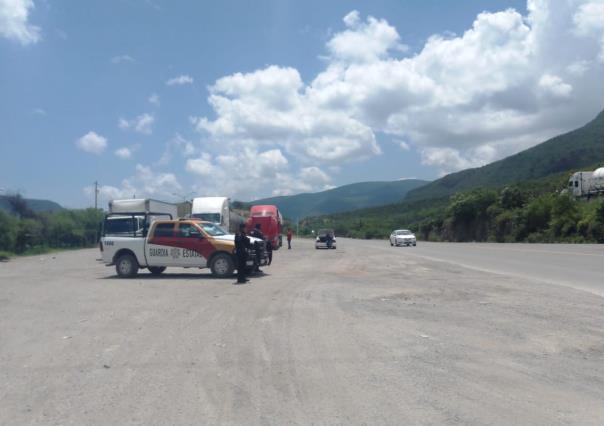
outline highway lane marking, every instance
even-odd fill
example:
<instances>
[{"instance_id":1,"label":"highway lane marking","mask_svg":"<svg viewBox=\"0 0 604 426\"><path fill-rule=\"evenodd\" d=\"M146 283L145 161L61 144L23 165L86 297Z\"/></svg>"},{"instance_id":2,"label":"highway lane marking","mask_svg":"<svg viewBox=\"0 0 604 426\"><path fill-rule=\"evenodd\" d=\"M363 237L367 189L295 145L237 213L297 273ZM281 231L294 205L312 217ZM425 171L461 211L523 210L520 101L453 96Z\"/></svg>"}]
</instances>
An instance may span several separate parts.
<instances>
[{"instance_id":1,"label":"highway lane marking","mask_svg":"<svg viewBox=\"0 0 604 426\"><path fill-rule=\"evenodd\" d=\"M531 249L525 250L527 249L517 249L514 251L519 251L527 253L542 253L549 254L572 255L589 256L600 257L604 257L604 253L602 254L588 253L565 252L559 251L535 250ZM500 247L486 246L479 248L484 249L501 250L499 251L510 249L510 247ZM478 248L477 246L472 248ZM501 243L504 244L506 243Z\"/></svg>"},{"instance_id":2,"label":"highway lane marking","mask_svg":"<svg viewBox=\"0 0 604 426\"><path fill-rule=\"evenodd\" d=\"M512 277L535 281L547 284L572 288L578 290L585 291L599 296L604 298L604 290L596 288L581 286L568 281L561 281L538 277L524 274L491 269L480 267L450 260L446 260L416 253L412 254L432 261L441 262L469 269L508 277Z\"/></svg>"},{"instance_id":3,"label":"highway lane marking","mask_svg":"<svg viewBox=\"0 0 604 426\"><path fill-rule=\"evenodd\" d=\"M527 253L540 253L549 254L572 255L588 256L597 257L604 257L604 253L600 254L594 253L582 253L562 251L552 251L533 249L523 249L521 248L513 250L517 252L519 251ZM508 250L513 248L511 247L495 247L487 244L486 242L484 246L479 247L475 245L471 246L468 243L435 243L438 244L458 244L463 245L468 244L466 247L468 247L480 250L485 249L498 250L503 251ZM421 248L409 248L412 250L421 250ZM500 243L504 245L508 243ZM389 247L381 247L387 249ZM476 243L469 243L474 244Z\"/></svg>"}]
</instances>

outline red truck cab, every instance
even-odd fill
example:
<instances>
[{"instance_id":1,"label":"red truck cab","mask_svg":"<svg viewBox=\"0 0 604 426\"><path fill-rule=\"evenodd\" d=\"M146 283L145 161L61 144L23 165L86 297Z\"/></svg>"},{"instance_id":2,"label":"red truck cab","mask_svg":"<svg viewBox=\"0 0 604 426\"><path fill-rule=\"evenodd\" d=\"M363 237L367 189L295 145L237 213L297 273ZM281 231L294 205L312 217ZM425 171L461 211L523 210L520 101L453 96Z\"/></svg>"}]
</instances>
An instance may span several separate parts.
<instances>
[{"instance_id":1,"label":"red truck cab","mask_svg":"<svg viewBox=\"0 0 604 426\"><path fill-rule=\"evenodd\" d=\"M252 206L250 210L250 216L246 222L246 228L248 233L252 231L258 223L261 225L261 230L266 237L268 241L270 241L274 250L278 249L282 244L282 235L281 237L283 219L281 213L275 205L260 205L256 206Z\"/></svg>"}]
</instances>

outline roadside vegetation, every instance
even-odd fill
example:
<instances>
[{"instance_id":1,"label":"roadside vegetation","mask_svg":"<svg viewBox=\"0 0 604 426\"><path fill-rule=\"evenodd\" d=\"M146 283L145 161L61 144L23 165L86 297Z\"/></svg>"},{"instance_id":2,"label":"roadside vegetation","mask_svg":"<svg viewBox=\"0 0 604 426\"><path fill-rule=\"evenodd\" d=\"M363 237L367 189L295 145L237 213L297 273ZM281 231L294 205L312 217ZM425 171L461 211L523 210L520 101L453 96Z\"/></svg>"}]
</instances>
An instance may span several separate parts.
<instances>
[{"instance_id":1,"label":"roadside vegetation","mask_svg":"<svg viewBox=\"0 0 604 426\"><path fill-rule=\"evenodd\" d=\"M54 212L35 212L29 209L27 203L18 193L10 197L10 213L0 209L0 258L6 258L15 254L38 254L59 249L67 249L87 247L93 246L97 242L99 226L103 219L103 212L92 208L80 210L71 210L65 209Z\"/></svg>"},{"instance_id":2,"label":"roadside vegetation","mask_svg":"<svg viewBox=\"0 0 604 426\"><path fill-rule=\"evenodd\" d=\"M302 222L301 233L309 233L313 230L324 227L334 228L337 235L364 239L387 238L393 229L408 228L415 232L418 239L432 241L452 241L456 242L477 241L506 242L604 242L604 197L589 200L577 200L559 191L568 180L568 173L563 173L546 178L498 188L481 188L460 192L450 197L419 201L404 201L398 204L328 216L309 218Z\"/></svg>"}]
</instances>

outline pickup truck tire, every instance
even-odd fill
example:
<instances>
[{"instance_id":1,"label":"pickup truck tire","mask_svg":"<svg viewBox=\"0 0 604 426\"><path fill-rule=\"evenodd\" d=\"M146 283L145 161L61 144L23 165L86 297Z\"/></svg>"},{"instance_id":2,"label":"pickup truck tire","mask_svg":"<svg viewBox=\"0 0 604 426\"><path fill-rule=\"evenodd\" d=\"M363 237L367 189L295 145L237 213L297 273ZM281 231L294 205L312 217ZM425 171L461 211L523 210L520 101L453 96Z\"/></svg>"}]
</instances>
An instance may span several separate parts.
<instances>
[{"instance_id":1,"label":"pickup truck tire","mask_svg":"<svg viewBox=\"0 0 604 426\"><path fill-rule=\"evenodd\" d=\"M212 258L210 266L211 271L214 276L218 278L224 278L232 276L235 268L234 262L232 256L226 253L218 253Z\"/></svg>"},{"instance_id":2,"label":"pickup truck tire","mask_svg":"<svg viewBox=\"0 0 604 426\"><path fill-rule=\"evenodd\" d=\"M116 271L119 277L124 278L128 278L136 276L138 272L139 267L138 263L136 259L133 255L129 254L124 254L119 256L116 262Z\"/></svg>"},{"instance_id":3,"label":"pickup truck tire","mask_svg":"<svg viewBox=\"0 0 604 426\"><path fill-rule=\"evenodd\" d=\"M165 271L166 269L166 267L148 267L149 270L152 275L159 275Z\"/></svg>"}]
</instances>

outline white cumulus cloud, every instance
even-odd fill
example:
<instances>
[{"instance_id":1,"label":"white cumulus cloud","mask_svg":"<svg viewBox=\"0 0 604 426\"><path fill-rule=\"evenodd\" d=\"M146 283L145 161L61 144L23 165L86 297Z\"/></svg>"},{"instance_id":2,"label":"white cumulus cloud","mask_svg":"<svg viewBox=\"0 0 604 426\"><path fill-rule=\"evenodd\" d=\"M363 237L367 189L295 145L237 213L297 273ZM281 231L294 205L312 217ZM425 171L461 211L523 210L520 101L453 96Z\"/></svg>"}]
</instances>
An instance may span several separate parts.
<instances>
[{"instance_id":1,"label":"white cumulus cloud","mask_svg":"<svg viewBox=\"0 0 604 426\"><path fill-rule=\"evenodd\" d=\"M76 146L80 149L87 152L95 154L100 154L104 151L107 146L107 139L93 131L88 132L88 133L76 140Z\"/></svg>"},{"instance_id":2,"label":"white cumulus cloud","mask_svg":"<svg viewBox=\"0 0 604 426\"><path fill-rule=\"evenodd\" d=\"M239 145L243 139L258 146L263 145L277 146L289 153L309 161L334 162L370 157L381 152L371 129L345 112L330 108L323 108L314 100L312 95L303 91L303 84L297 69L272 66L249 74L237 74L219 79L211 88L209 101L219 117L213 121L204 117L193 120L198 130L209 134L224 146Z\"/></svg>"},{"instance_id":3,"label":"white cumulus cloud","mask_svg":"<svg viewBox=\"0 0 604 426\"><path fill-rule=\"evenodd\" d=\"M124 147L117 149L114 153L118 158L123 159L127 159L131 158L132 154L132 150L130 148L126 147Z\"/></svg>"},{"instance_id":4,"label":"white cumulus cloud","mask_svg":"<svg viewBox=\"0 0 604 426\"><path fill-rule=\"evenodd\" d=\"M168 86L183 85L191 84L195 81L194 80L191 76L187 75L181 75L176 77L168 79L166 82L167 87Z\"/></svg>"},{"instance_id":5,"label":"white cumulus cloud","mask_svg":"<svg viewBox=\"0 0 604 426\"><path fill-rule=\"evenodd\" d=\"M125 54L121 55L119 55L112 57L110 61L114 64L129 63L134 63L135 59L129 55Z\"/></svg>"},{"instance_id":6,"label":"white cumulus cloud","mask_svg":"<svg viewBox=\"0 0 604 426\"><path fill-rule=\"evenodd\" d=\"M331 166L379 155L381 151L376 134L387 135L404 150L412 147L420 152L423 162L442 173L484 164L539 143L552 136L580 126L595 116L604 106L604 25L603 0L528 0L526 16L513 9L480 13L469 28L459 35L435 34L417 52L409 52L396 29L387 20L371 17L364 18L354 10L343 18L344 29L333 34L326 44L325 68L305 83L296 69L274 65L248 73L237 73L220 78L210 87L208 100L215 117L197 117L193 121L197 129L223 149L233 153L239 147L255 150L276 149L307 167L318 163ZM294 180L299 171L287 174Z\"/></svg>"},{"instance_id":7,"label":"white cumulus cloud","mask_svg":"<svg viewBox=\"0 0 604 426\"><path fill-rule=\"evenodd\" d=\"M187 158L193 156L197 151L195 145L189 140L185 138L180 134L176 133L174 137L169 140L165 145L164 151L157 164L166 165L170 163L173 157L173 153L175 152L179 153L181 157Z\"/></svg>"},{"instance_id":8,"label":"white cumulus cloud","mask_svg":"<svg viewBox=\"0 0 604 426\"><path fill-rule=\"evenodd\" d=\"M28 18L31 11L35 6L33 0L0 0L0 36L16 41L24 45L32 44L37 42L41 39L40 32L40 28L29 23Z\"/></svg>"},{"instance_id":9,"label":"white cumulus cloud","mask_svg":"<svg viewBox=\"0 0 604 426\"><path fill-rule=\"evenodd\" d=\"M172 200L176 198L175 194L182 192L182 187L175 175L171 173L154 172L151 167L137 164L133 176L123 180L119 186L107 185L102 185L99 187L100 195L102 201L108 201L113 199L132 198L158 198L168 200ZM94 186L88 186L83 188L84 193L89 196L94 196Z\"/></svg>"},{"instance_id":10,"label":"white cumulus cloud","mask_svg":"<svg viewBox=\"0 0 604 426\"><path fill-rule=\"evenodd\" d=\"M148 102L152 105L156 107L159 107L160 105L160 99L158 94L154 93L148 97Z\"/></svg>"},{"instance_id":11,"label":"white cumulus cloud","mask_svg":"<svg viewBox=\"0 0 604 426\"><path fill-rule=\"evenodd\" d=\"M153 115L146 113L144 113L130 120L122 118L118 119L118 127L123 130L130 129L142 134L150 135L154 131L152 129L155 119Z\"/></svg>"},{"instance_id":12,"label":"white cumulus cloud","mask_svg":"<svg viewBox=\"0 0 604 426\"><path fill-rule=\"evenodd\" d=\"M353 11L346 15L343 20L347 28L345 31L335 34L327 44L327 48L331 55L332 59L337 61L354 62L372 62L385 57L389 51L407 51L408 47L400 42L400 37L396 29L390 25L384 20L377 19L370 16L366 22L361 21L359 11Z\"/></svg>"}]
</instances>

